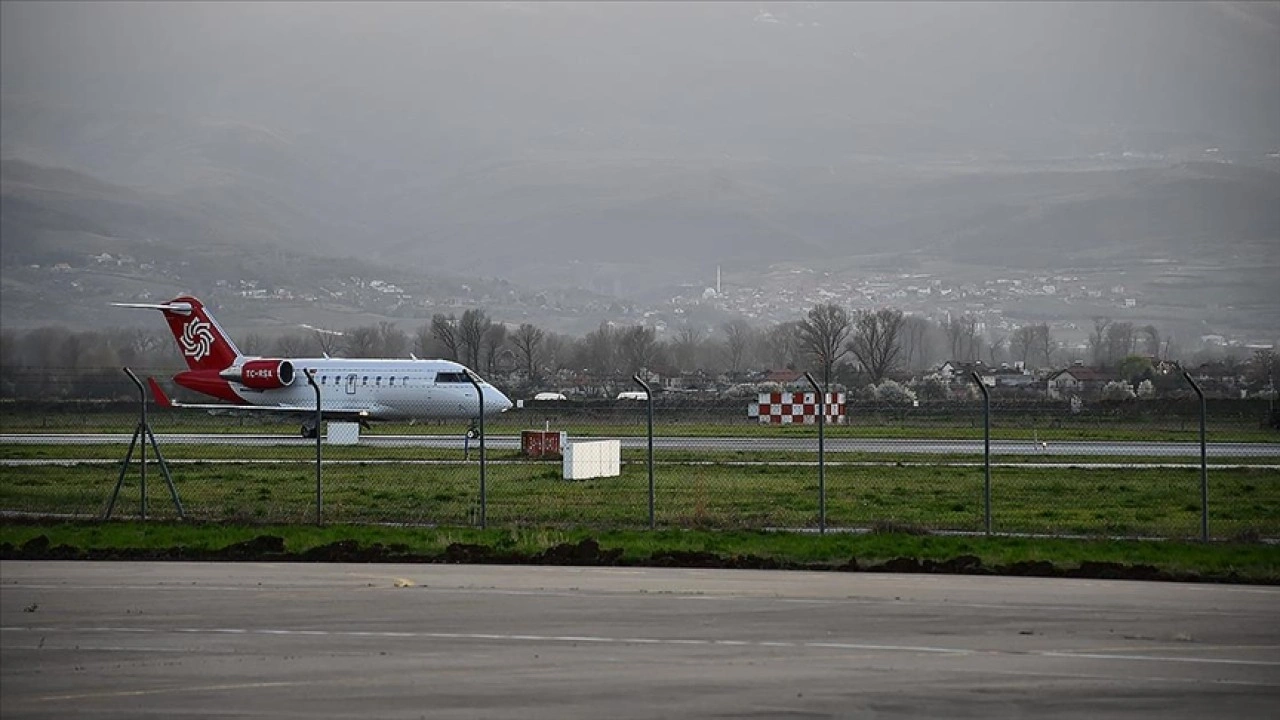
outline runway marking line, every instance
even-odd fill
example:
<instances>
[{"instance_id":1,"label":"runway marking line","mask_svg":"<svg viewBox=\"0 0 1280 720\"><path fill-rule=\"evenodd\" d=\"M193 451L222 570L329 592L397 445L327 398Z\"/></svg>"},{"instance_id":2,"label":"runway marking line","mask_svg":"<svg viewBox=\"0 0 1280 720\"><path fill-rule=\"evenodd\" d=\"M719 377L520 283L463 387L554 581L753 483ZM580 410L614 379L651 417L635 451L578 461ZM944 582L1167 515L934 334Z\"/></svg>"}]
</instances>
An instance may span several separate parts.
<instances>
[{"instance_id":1,"label":"runway marking line","mask_svg":"<svg viewBox=\"0 0 1280 720\"><path fill-rule=\"evenodd\" d=\"M94 646L79 644L73 647L31 646L7 646L11 650L44 651L56 651L107 652L190 653L189 649L152 646ZM977 670L961 667L948 668L948 672L989 674L1022 677L1055 678L1070 678L1107 681L1122 681L1117 676L1085 673L1048 672L1028 670L999 670L987 668ZM1216 678L1208 681L1213 684L1276 688L1280 684L1234 679ZM1189 682L1187 677L1142 676L1142 680L1183 684ZM619 638L617 642L629 644L659 644L663 641L651 638ZM105 696L105 695L50 696L34 699L38 701L71 700ZM774 647L794 648L796 643L761 641L753 644L761 648ZM254 686L239 685L233 687L181 688L187 690L243 689ZM235 650L218 651L203 649L200 654L238 654ZM730 645L752 645L745 641L717 641L713 644ZM547 639L542 636L513 636L520 639L534 640ZM367 654L359 652L332 653L328 654L360 656ZM168 690L152 690L149 694L159 694ZM277 683L284 685L301 683Z\"/></svg>"},{"instance_id":2,"label":"runway marking line","mask_svg":"<svg viewBox=\"0 0 1280 720\"><path fill-rule=\"evenodd\" d=\"M0 632L79 632L157 634L258 635L320 637L370 637L532 642L619 644L635 643L680 646L787 647L882 652L898 652L964 656L969 655L997 655L1067 659L1080 659L1270 667L1280 667L1280 661L1184 656L1161 656L1120 653L1045 650L1039 651L1018 651L922 646L828 642L774 642L681 638L619 638L600 636L551 636L520 634L318 630L223 628L176 628L168 629L111 627L67 628L6 626L0 628Z\"/></svg>"},{"instance_id":3,"label":"runway marking line","mask_svg":"<svg viewBox=\"0 0 1280 720\"><path fill-rule=\"evenodd\" d=\"M263 682L201 686L182 686L144 690L117 691L64 695L44 696L33 698L34 701L47 702L105 698L114 697L133 697L173 693L210 692L264 688L310 685L320 684L327 681L313 681L271 682Z\"/></svg>"}]
</instances>

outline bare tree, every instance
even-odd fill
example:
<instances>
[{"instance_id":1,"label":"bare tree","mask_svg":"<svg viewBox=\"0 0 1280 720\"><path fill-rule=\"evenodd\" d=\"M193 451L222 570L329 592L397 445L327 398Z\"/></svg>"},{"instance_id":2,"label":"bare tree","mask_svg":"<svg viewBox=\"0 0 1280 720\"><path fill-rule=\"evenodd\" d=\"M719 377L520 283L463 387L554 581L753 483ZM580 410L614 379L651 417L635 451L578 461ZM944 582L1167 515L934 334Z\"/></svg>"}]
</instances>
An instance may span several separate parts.
<instances>
[{"instance_id":1,"label":"bare tree","mask_svg":"<svg viewBox=\"0 0 1280 720\"><path fill-rule=\"evenodd\" d=\"M455 361L459 360L459 336L457 319L452 315L437 314L433 315L430 327L431 336L440 342L447 351L448 359Z\"/></svg>"},{"instance_id":2,"label":"bare tree","mask_svg":"<svg viewBox=\"0 0 1280 720\"><path fill-rule=\"evenodd\" d=\"M725 335L725 355L728 362L730 375L735 376L741 373L744 357L751 343L752 331L751 327L744 320L734 320L723 325L722 329Z\"/></svg>"},{"instance_id":3,"label":"bare tree","mask_svg":"<svg viewBox=\"0 0 1280 720\"><path fill-rule=\"evenodd\" d=\"M1273 349L1257 349L1249 359L1246 374L1246 381L1258 391L1274 392L1280 385L1280 360Z\"/></svg>"},{"instance_id":4,"label":"bare tree","mask_svg":"<svg viewBox=\"0 0 1280 720\"><path fill-rule=\"evenodd\" d=\"M407 355L408 339L406 333L393 323L388 321L382 321L377 325L380 345L380 352L383 357L396 358Z\"/></svg>"},{"instance_id":5,"label":"bare tree","mask_svg":"<svg viewBox=\"0 0 1280 720\"><path fill-rule=\"evenodd\" d=\"M117 339L116 343L121 361L126 365L133 365L141 363L150 363L151 358L165 345L162 337L155 332L138 328L130 328L121 331L116 335Z\"/></svg>"},{"instance_id":6,"label":"bare tree","mask_svg":"<svg viewBox=\"0 0 1280 720\"><path fill-rule=\"evenodd\" d=\"M529 323L524 323L519 326L512 336L512 342L522 363L529 381L536 382L539 376L538 365L545 333L539 328Z\"/></svg>"},{"instance_id":7,"label":"bare tree","mask_svg":"<svg viewBox=\"0 0 1280 720\"><path fill-rule=\"evenodd\" d=\"M901 349L900 335L904 320L904 316L901 310L886 308L876 311L860 311L854 324L853 338L848 347L868 374L872 383L879 383L896 367Z\"/></svg>"},{"instance_id":8,"label":"bare tree","mask_svg":"<svg viewBox=\"0 0 1280 720\"><path fill-rule=\"evenodd\" d=\"M563 335L547 332L543 341L543 364L554 372L558 372L567 368L572 359L572 342Z\"/></svg>"},{"instance_id":9,"label":"bare tree","mask_svg":"<svg viewBox=\"0 0 1280 720\"><path fill-rule=\"evenodd\" d=\"M616 371L617 347L617 338L614 329L606 323L602 322L596 330L589 333L584 337L581 343L584 365L588 368L600 379L605 380L613 377Z\"/></svg>"},{"instance_id":10,"label":"bare tree","mask_svg":"<svg viewBox=\"0 0 1280 720\"><path fill-rule=\"evenodd\" d=\"M851 331L851 320L847 312L841 307L833 303L813 307L805 319L800 321L797 334L800 346L805 352L812 356L821 371L824 388L829 386L833 369L848 351L847 341Z\"/></svg>"},{"instance_id":11,"label":"bare tree","mask_svg":"<svg viewBox=\"0 0 1280 720\"><path fill-rule=\"evenodd\" d=\"M1093 329L1087 340L1093 364L1097 366L1103 365L1107 360L1107 349L1106 345L1107 331L1112 322L1110 318L1096 315L1093 319Z\"/></svg>"},{"instance_id":12,"label":"bare tree","mask_svg":"<svg viewBox=\"0 0 1280 720\"><path fill-rule=\"evenodd\" d=\"M951 316L946 327L946 332L951 352L952 360L962 362L973 362L979 359L980 344L977 329L978 321L976 317L966 314L962 316Z\"/></svg>"},{"instance_id":13,"label":"bare tree","mask_svg":"<svg viewBox=\"0 0 1280 720\"><path fill-rule=\"evenodd\" d=\"M1047 323L1042 323L1034 327L1034 348L1043 360L1043 367L1052 367L1052 355L1056 351L1058 346L1057 342L1053 337L1049 327Z\"/></svg>"},{"instance_id":14,"label":"bare tree","mask_svg":"<svg viewBox=\"0 0 1280 720\"><path fill-rule=\"evenodd\" d=\"M496 363L507 340L507 327L500 323L493 323L487 327L482 339L485 373L491 376L495 371Z\"/></svg>"},{"instance_id":15,"label":"bare tree","mask_svg":"<svg viewBox=\"0 0 1280 720\"><path fill-rule=\"evenodd\" d=\"M491 321L483 310L476 308L465 310L458 324L457 334L459 349L465 359L465 365L474 370L479 369L485 334L491 325Z\"/></svg>"},{"instance_id":16,"label":"bare tree","mask_svg":"<svg viewBox=\"0 0 1280 720\"><path fill-rule=\"evenodd\" d=\"M1144 340L1144 350L1146 354L1156 359L1160 359L1161 343L1160 333L1154 325L1146 325L1141 330Z\"/></svg>"},{"instance_id":17,"label":"bare tree","mask_svg":"<svg viewBox=\"0 0 1280 720\"><path fill-rule=\"evenodd\" d=\"M995 366L1002 362L1001 358L1004 357L1005 347L1008 341L1006 334L993 337L987 345L988 361L991 366Z\"/></svg>"},{"instance_id":18,"label":"bare tree","mask_svg":"<svg viewBox=\"0 0 1280 720\"><path fill-rule=\"evenodd\" d=\"M430 322L419 327L414 331L413 340L413 351L414 355L420 358L428 358L433 356L435 345L435 338L432 333Z\"/></svg>"},{"instance_id":19,"label":"bare tree","mask_svg":"<svg viewBox=\"0 0 1280 720\"><path fill-rule=\"evenodd\" d=\"M374 325L360 326L347 330L344 334L344 352L349 357L361 358L376 357L380 350L381 345L378 327Z\"/></svg>"},{"instance_id":20,"label":"bare tree","mask_svg":"<svg viewBox=\"0 0 1280 720\"><path fill-rule=\"evenodd\" d=\"M1017 328L1009 337L1009 351L1011 357L1025 366L1034 349L1036 330L1036 326L1027 325Z\"/></svg>"},{"instance_id":21,"label":"bare tree","mask_svg":"<svg viewBox=\"0 0 1280 720\"><path fill-rule=\"evenodd\" d=\"M625 328L621 333L618 343L618 350L626 372L630 375L651 367L654 360L656 349L654 329L636 325Z\"/></svg>"},{"instance_id":22,"label":"bare tree","mask_svg":"<svg viewBox=\"0 0 1280 720\"><path fill-rule=\"evenodd\" d=\"M1134 326L1128 322L1116 322L1110 324L1106 329L1104 344L1103 363L1110 365L1117 363L1134 352L1136 336Z\"/></svg>"},{"instance_id":23,"label":"bare tree","mask_svg":"<svg viewBox=\"0 0 1280 720\"><path fill-rule=\"evenodd\" d=\"M697 359L699 347L702 341L703 335L701 329L688 325L683 325L677 333L672 349L675 363L681 371L689 371L697 369Z\"/></svg>"},{"instance_id":24,"label":"bare tree","mask_svg":"<svg viewBox=\"0 0 1280 720\"><path fill-rule=\"evenodd\" d=\"M256 332L246 334L237 345L244 354L252 356L260 356L266 353L271 344L264 336Z\"/></svg>"},{"instance_id":25,"label":"bare tree","mask_svg":"<svg viewBox=\"0 0 1280 720\"><path fill-rule=\"evenodd\" d=\"M931 324L927 318L916 316L905 316L901 330L902 344L905 354L904 363L907 368L913 369L927 365L930 351L929 333Z\"/></svg>"},{"instance_id":26,"label":"bare tree","mask_svg":"<svg viewBox=\"0 0 1280 720\"><path fill-rule=\"evenodd\" d=\"M48 368L62 368L64 360L61 353L63 346L70 334L67 329L60 327L40 327L27 332L23 343L25 364L33 366Z\"/></svg>"},{"instance_id":27,"label":"bare tree","mask_svg":"<svg viewBox=\"0 0 1280 720\"><path fill-rule=\"evenodd\" d=\"M314 329L312 334L315 347L325 356L331 356L341 351L342 341L344 334L340 331Z\"/></svg>"},{"instance_id":28,"label":"bare tree","mask_svg":"<svg viewBox=\"0 0 1280 720\"><path fill-rule=\"evenodd\" d=\"M794 367L797 363L800 346L798 338L798 332L799 322L791 321L777 324L770 328L760 336L761 354L769 365L775 368Z\"/></svg>"},{"instance_id":29,"label":"bare tree","mask_svg":"<svg viewBox=\"0 0 1280 720\"><path fill-rule=\"evenodd\" d=\"M285 358L294 357L299 357L304 353L307 343L305 337L298 333L290 332L278 336L275 341L274 346L274 352L278 355Z\"/></svg>"}]
</instances>

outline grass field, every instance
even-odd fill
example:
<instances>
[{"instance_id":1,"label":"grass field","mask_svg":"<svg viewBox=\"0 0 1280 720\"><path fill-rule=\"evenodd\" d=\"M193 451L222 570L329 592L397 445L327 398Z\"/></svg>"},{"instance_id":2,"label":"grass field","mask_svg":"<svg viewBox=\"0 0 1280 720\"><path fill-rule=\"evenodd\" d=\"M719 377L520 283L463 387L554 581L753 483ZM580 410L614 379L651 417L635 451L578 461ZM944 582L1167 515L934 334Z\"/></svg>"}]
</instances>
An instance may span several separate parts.
<instances>
[{"instance_id":1,"label":"grass field","mask_svg":"<svg viewBox=\"0 0 1280 720\"><path fill-rule=\"evenodd\" d=\"M993 439L1042 440L1048 447L1033 455L993 455L991 512L996 533L1196 538L1201 514L1197 458L1162 458L1149 455L1148 441L1198 441L1198 424L1182 417L1148 419L993 414ZM745 450L656 450L656 523L665 528L816 528L819 522L816 459L813 452ZM829 452L826 480L826 522L834 529L901 528L979 533L984 527L982 454L917 455L899 452ZM477 451L464 463L458 450L360 445L323 447L324 517L332 522L478 526L481 515ZM205 521L252 523L310 522L315 516L314 447L309 444L259 446L161 442L189 516ZM484 514L490 526L640 528L648 525L648 488L644 450L624 450L622 477L584 482L563 482L558 462L526 462L516 451L490 449ZM103 513L126 448L120 444L66 445L0 444L0 511L50 516L93 517ZM1280 457L1210 457L1210 533L1217 538L1280 538ZM827 427L828 438L982 439L981 414L965 411L942 417L885 414ZM654 429L661 436L772 438L817 438L816 426L763 426L748 420L688 413L660 415ZM151 418L156 433L235 433L275 435L294 443L297 422L291 419L157 411ZM137 418L129 413L0 413L0 432L131 433ZM611 417L550 419L550 428L567 431L571 438L643 436L644 411L637 405ZM1209 423L1209 442L1280 442L1280 433L1239 418ZM1132 454L1094 458L1053 454L1054 441L1089 440L1132 443ZM377 424L363 435L461 435L464 424L402 424ZM506 413L488 422L490 435L510 435L544 424L545 415L529 411ZM150 466L150 513L161 518L175 516L158 469ZM116 508L117 517L139 512L138 470L133 467ZM67 466L20 463L72 460ZM1112 467L1149 463L1183 467ZM1108 467L1079 467L1088 462L1106 463Z\"/></svg>"},{"instance_id":2,"label":"grass field","mask_svg":"<svg viewBox=\"0 0 1280 720\"><path fill-rule=\"evenodd\" d=\"M1198 468L1100 469L1012 467L992 470L993 530L1006 533L1163 537L1197 537L1200 525L1200 478ZM659 527L707 529L817 528L819 522L817 473L813 467L778 465L735 466L674 464L661 466L655 474L655 518ZM979 532L984 529L983 472L981 466L834 466L826 470L827 526L848 529L894 527L939 531ZM477 526L480 522L479 470L476 464L356 463L330 465L323 470L324 518L334 522ZM488 467L485 515L489 525L614 528L648 527L648 480L644 464L626 464L621 477L573 482L562 480L558 464L516 463ZM189 516L204 521L261 523L313 521L315 514L315 466L301 461L295 464L196 463L174 466L175 483ZM119 474L119 463L6 467L0 489L0 510L33 514L90 517L101 515ZM1216 468L1210 475L1210 533L1219 538L1280 537L1280 469ZM160 472L152 465L148 476L150 513L157 518L176 517ZM140 500L138 471L131 470L116 508L117 517L137 515Z\"/></svg>"},{"instance_id":3,"label":"grass field","mask_svg":"<svg viewBox=\"0 0 1280 720\"><path fill-rule=\"evenodd\" d=\"M1199 428L1197 420L1183 417L1151 418L1140 421L1122 418L1024 415L1001 415L993 410L991 435L993 439L1043 441L1198 441ZM983 435L981 412L943 418L882 415L850 419L849 424L826 426L829 438L980 439ZM545 427L579 437L630 437L646 435L646 417L643 409L595 418L555 417L528 411L514 411L486 419L489 433L507 435ZM300 419L226 414L213 416L192 411L152 411L150 420L156 433L255 433L297 436ZM817 435L816 425L762 425L746 418L709 417L702 414L664 415L655 418L655 434L670 436L808 437ZM39 413L25 414L0 412L0 433L131 433L137 422L137 415L129 413ZM1207 426L1211 442L1280 442L1280 431L1260 427L1256 420L1210 418ZM377 423L366 435L462 435L466 422L444 423Z\"/></svg>"},{"instance_id":4,"label":"grass field","mask_svg":"<svg viewBox=\"0 0 1280 720\"><path fill-rule=\"evenodd\" d=\"M557 547L597 540L602 552L618 552L616 563L633 565L710 564L741 566L745 558L760 558L785 567L819 569L846 567L855 559L862 569L899 558L941 563L960 558L976 558L988 571L1013 570L1019 563L1070 571L1090 563L1144 565L1177 575L1277 584L1280 580L1280 547L1261 544L1050 539L1046 538L926 536L886 532L864 534L665 530L658 531L529 529L491 529L396 527L369 525L258 525L118 522L106 523L55 523L0 524L0 545L9 544L15 551L43 536L47 548L72 547L82 551L214 552L265 535L280 537L285 551L303 557L339 543L366 548L386 548L385 560L443 558L451 545L482 546L505 557L532 559Z\"/></svg>"},{"instance_id":5,"label":"grass field","mask_svg":"<svg viewBox=\"0 0 1280 720\"><path fill-rule=\"evenodd\" d=\"M286 439L287 443L264 445L236 445L211 443L161 442L162 454L168 460L243 460L303 462L315 459L315 444ZM377 445L337 446L325 444L322 449L323 461L413 462L456 462L465 458L463 450L402 446ZM0 444L0 461L123 460L128 448L127 443L59 444ZM655 462L672 463L817 463L816 451L664 449L655 448ZM1091 462L1114 464L1198 464L1198 456L1173 457L1141 454L1146 446L1134 443L1131 455L1090 457L1078 455L1055 454L1051 446L1035 454L995 454L992 461L997 464L1077 464ZM827 449L827 463L907 463L936 465L969 464L983 461L979 446L978 453L924 454L901 452L843 452ZM1211 465L1280 465L1279 455L1215 456L1207 458ZM518 450L489 447L486 456L491 463L529 462ZM623 462L645 462L647 451L638 449L622 449L621 455ZM468 459L478 459L478 444L472 443ZM149 445L148 456L155 456Z\"/></svg>"}]
</instances>

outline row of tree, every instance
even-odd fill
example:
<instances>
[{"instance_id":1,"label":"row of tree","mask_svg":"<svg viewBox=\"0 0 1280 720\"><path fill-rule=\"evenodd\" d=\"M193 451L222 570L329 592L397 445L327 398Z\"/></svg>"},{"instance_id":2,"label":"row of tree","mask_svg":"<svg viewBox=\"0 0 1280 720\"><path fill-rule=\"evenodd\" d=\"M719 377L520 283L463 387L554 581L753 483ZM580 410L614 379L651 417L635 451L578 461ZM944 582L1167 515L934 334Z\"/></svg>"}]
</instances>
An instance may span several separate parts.
<instances>
[{"instance_id":1,"label":"row of tree","mask_svg":"<svg viewBox=\"0 0 1280 720\"><path fill-rule=\"evenodd\" d=\"M558 334L528 323L512 326L493 321L483 309L469 309L460 315L438 314L410 334L389 321L336 331L296 330L269 336L254 332L241 337L240 350L249 355L291 357L327 355L354 357L441 357L453 359L516 388L533 388L565 373L582 374L603 382L622 381L643 370L666 376L698 372L740 378L752 370L795 368L812 370L826 383L839 382L853 387L909 376L946 360L993 364L1023 362L1029 367L1060 367L1075 359L1091 360L1094 365L1115 368L1136 355L1166 358L1172 344L1154 328L1097 318L1088 341L1086 357L1078 358L1058 343L1047 324L1026 325L1006 335L993 335L972 315L952 316L940 323L891 308L850 312L835 303L813 307L802 319L761 328L737 319L715 328L682 326L668 339L661 339L653 326L602 324L581 338ZM80 332L54 327L0 334L0 394L39 393L75 394L66 378L104 368L118 376L120 366L172 369L184 363L167 331L135 328Z\"/></svg>"}]
</instances>

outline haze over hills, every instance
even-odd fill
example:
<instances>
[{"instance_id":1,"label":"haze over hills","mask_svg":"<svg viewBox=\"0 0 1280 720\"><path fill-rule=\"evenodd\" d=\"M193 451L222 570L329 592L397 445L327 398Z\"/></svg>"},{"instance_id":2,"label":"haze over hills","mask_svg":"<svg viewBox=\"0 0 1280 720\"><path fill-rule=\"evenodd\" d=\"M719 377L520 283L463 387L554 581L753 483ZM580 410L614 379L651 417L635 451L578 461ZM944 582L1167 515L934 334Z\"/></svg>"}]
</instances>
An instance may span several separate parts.
<instances>
[{"instance_id":1,"label":"haze over hills","mask_svg":"<svg viewBox=\"0 0 1280 720\"><path fill-rule=\"evenodd\" d=\"M1214 319L1216 330L1249 334L1280 326L1280 304L1264 288L1280 269L1280 153L1280 11L1275 3L876 5L865 3L231 5L8 4L0 12L0 152L4 153L2 320L26 326L54 319L32 264L76 263L99 254L181 258L188 291L243 279L300 294L346 274L416 287L415 314L469 289L494 303L490 313L582 331L622 308L658 307L682 286L708 284L719 264L742 286L762 281L777 264L852 271L872 260L884 271L929 268L940 276L1129 267L1155 294L1169 265L1199 276L1223 305L1243 310ZM145 278L102 285L96 300L147 291ZM343 310L388 315L385 303Z\"/></svg>"}]
</instances>

